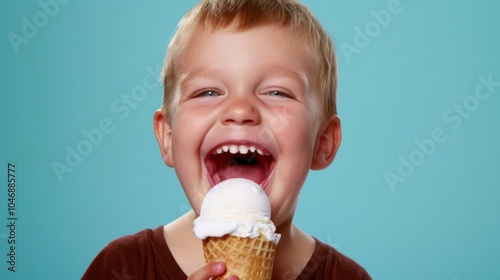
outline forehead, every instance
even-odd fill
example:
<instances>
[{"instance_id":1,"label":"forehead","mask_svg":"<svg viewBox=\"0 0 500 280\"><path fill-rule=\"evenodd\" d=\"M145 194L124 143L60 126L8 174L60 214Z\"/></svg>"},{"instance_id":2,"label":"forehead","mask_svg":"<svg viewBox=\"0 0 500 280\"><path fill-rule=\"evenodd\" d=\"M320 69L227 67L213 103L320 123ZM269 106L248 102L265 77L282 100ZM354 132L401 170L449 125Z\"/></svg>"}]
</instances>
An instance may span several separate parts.
<instances>
[{"instance_id":1,"label":"forehead","mask_svg":"<svg viewBox=\"0 0 500 280\"><path fill-rule=\"evenodd\" d=\"M209 68L214 70L228 70L232 67L236 68L249 67L262 67L274 65L273 72L279 72L291 74L306 75L311 81L319 76L319 60L317 54L301 32L292 31L288 28L271 25L265 25L244 30L239 30L232 26L217 29L201 26L194 30L187 40L178 58L178 69L181 75L191 72Z\"/></svg>"}]
</instances>

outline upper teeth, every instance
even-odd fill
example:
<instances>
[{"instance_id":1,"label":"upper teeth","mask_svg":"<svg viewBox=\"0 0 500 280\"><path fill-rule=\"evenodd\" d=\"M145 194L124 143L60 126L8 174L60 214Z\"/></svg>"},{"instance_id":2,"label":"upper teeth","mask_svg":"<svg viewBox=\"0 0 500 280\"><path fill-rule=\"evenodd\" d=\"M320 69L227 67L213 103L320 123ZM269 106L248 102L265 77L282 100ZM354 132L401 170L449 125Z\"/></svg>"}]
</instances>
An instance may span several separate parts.
<instances>
[{"instance_id":1,"label":"upper teeth","mask_svg":"<svg viewBox=\"0 0 500 280\"><path fill-rule=\"evenodd\" d=\"M242 154L246 154L250 151L251 153L256 152L260 155L270 155L266 153L265 153L260 149L256 148L255 146L237 145L223 145L215 150L212 154L221 154L225 152L228 152L232 154L236 154L238 153Z\"/></svg>"}]
</instances>

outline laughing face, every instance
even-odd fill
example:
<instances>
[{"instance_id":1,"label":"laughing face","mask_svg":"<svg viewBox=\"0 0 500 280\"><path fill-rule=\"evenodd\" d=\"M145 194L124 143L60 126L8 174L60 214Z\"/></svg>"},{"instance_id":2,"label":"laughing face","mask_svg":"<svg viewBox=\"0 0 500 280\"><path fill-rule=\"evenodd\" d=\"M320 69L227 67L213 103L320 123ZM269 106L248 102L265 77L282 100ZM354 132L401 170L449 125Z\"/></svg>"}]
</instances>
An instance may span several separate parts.
<instances>
[{"instance_id":1,"label":"laughing face","mask_svg":"<svg viewBox=\"0 0 500 280\"><path fill-rule=\"evenodd\" d=\"M310 169L326 168L331 162L340 142L340 124L338 118L324 119L318 99L319 64L300 35L279 27L265 26L237 32L232 28L214 30L198 29L193 35L178 61L176 70L180 76L178 103L172 116L165 118L159 110L155 116L155 131L165 162L175 169L182 186L194 210L198 215L203 198L210 188L221 181L231 178L246 178L260 184L270 198L273 220L277 227L292 220L300 190Z\"/></svg>"}]
</instances>

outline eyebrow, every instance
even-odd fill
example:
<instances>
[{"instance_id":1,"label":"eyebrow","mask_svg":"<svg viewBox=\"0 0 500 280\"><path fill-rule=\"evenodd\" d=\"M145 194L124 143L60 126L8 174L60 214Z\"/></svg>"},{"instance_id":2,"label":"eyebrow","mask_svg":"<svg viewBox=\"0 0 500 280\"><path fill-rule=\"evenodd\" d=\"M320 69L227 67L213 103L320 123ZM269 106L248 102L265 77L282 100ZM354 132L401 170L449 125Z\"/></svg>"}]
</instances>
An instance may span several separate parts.
<instances>
[{"instance_id":1,"label":"eyebrow","mask_svg":"<svg viewBox=\"0 0 500 280\"><path fill-rule=\"evenodd\" d=\"M269 65L271 69L270 73L280 76L291 78L294 80L299 81L299 85L303 91L305 91L309 88L310 82L307 78L307 75L303 72L299 72L299 73L290 69L286 67Z\"/></svg>"},{"instance_id":2,"label":"eyebrow","mask_svg":"<svg viewBox=\"0 0 500 280\"><path fill-rule=\"evenodd\" d=\"M217 68L205 69L200 69L181 74L180 73L179 82L179 87L182 92L186 87L186 85L198 79L206 77L209 77L217 74L220 73L220 67L215 67Z\"/></svg>"},{"instance_id":3,"label":"eyebrow","mask_svg":"<svg viewBox=\"0 0 500 280\"><path fill-rule=\"evenodd\" d=\"M268 69L267 72L269 74L292 79L299 82L297 85L305 92L309 88L310 84L309 80L304 72L299 73L289 68L277 65L271 64L262 64L258 66L265 71ZM179 78L179 84L182 92L191 82L201 79L219 74L222 72L222 67L215 67L208 69L198 69L181 74Z\"/></svg>"}]
</instances>

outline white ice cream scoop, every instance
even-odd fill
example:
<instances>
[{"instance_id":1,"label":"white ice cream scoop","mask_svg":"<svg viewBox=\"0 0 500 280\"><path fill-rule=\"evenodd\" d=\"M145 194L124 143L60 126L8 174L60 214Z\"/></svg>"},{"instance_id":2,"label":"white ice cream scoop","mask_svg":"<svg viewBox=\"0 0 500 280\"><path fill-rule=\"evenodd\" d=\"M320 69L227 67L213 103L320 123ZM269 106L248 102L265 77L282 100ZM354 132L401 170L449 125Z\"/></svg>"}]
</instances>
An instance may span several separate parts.
<instances>
[{"instance_id":1,"label":"white ice cream scoop","mask_svg":"<svg viewBox=\"0 0 500 280\"><path fill-rule=\"evenodd\" d=\"M271 214L271 209L269 199L261 187L253 181L241 178L234 178L223 181L212 188L207 194L202 204L200 211L200 215L194 222L194 233L198 238L203 239L210 237L220 237L228 234L245 238L254 238L260 235L264 235L268 241L272 241L277 244L281 235L275 233L276 229L270 218Z\"/></svg>"}]
</instances>

